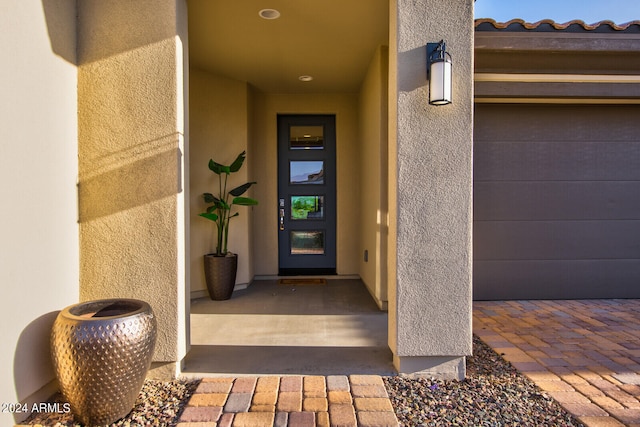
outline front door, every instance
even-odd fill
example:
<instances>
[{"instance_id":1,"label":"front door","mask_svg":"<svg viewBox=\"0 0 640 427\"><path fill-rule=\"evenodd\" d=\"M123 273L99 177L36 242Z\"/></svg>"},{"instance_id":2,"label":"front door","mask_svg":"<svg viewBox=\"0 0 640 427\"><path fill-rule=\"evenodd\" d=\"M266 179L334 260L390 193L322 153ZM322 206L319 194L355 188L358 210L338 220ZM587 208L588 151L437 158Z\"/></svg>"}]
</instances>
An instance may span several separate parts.
<instances>
[{"instance_id":1,"label":"front door","mask_svg":"<svg viewBox=\"0 0 640 427\"><path fill-rule=\"evenodd\" d=\"M278 187L279 275L336 274L336 144L335 115L278 115Z\"/></svg>"}]
</instances>

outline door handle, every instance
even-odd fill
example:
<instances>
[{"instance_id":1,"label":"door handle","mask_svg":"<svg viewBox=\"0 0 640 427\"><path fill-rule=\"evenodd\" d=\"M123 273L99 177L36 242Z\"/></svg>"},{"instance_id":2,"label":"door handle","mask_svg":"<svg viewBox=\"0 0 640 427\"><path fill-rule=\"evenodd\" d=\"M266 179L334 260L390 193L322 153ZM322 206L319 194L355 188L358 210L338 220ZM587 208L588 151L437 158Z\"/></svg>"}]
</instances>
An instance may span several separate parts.
<instances>
[{"instance_id":1,"label":"door handle","mask_svg":"<svg viewBox=\"0 0 640 427\"><path fill-rule=\"evenodd\" d=\"M284 225L285 209L285 199L280 197L279 202L279 227L280 231L284 231L285 227Z\"/></svg>"}]
</instances>

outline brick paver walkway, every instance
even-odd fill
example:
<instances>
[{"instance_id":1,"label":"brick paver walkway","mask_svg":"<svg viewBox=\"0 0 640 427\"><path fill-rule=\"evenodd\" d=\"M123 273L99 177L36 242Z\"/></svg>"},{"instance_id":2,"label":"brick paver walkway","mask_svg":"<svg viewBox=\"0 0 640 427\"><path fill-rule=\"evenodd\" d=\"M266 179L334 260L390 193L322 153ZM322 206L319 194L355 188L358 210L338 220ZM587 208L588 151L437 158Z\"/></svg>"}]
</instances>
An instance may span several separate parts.
<instances>
[{"instance_id":1,"label":"brick paver walkway","mask_svg":"<svg viewBox=\"0 0 640 427\"><path fill-rule=\"evenodd\" d=\"M279 376L223 378L204 378L190 399L181 416L177 427L204 427L208 426L225 427L262 427L269 426L316 427L344 426L397 427L398 423L381 377L373 375L352 375L348 376Z\"/></svg>"},{"instance_id":2,"label":"brick paver walkway","mask_svg":"<svg viewBox=\"0 0 640 427\"><path fill-rule=\"evenodd\" d=\"M561 404L568 411L589 427L640 426L640 300L558 300L554 301L528 301L474 302L474 333Z\"/></svg>"}]
</instances>

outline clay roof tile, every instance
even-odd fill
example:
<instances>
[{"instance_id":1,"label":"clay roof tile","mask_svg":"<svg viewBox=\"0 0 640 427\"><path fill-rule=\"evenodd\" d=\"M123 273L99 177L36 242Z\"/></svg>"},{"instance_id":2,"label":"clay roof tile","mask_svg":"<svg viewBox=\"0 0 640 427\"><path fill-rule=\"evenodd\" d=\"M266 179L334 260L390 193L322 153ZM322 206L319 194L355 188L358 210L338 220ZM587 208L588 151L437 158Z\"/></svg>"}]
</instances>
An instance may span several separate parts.
<instances>
[{"instance_id":1,"label":"clay roof tile","mask_svg":"<svg viewBox=\"0 0 640 427\"><path fill-rule=\"evenodd\" d=\"M513 19L506 22L496 22L494 19L486 18L475 19L475 27L477 31L536 31L540 32L547 31L584 31L607 32L636 32L640 33L640 20L631 21L623 24L617 24L609 20L605 20L592 24L587 24L581 20L574 20L563 23L558 23L550 19L546 19L531 23L525 21L521 19Z\"/></svg>"}]
</instances>

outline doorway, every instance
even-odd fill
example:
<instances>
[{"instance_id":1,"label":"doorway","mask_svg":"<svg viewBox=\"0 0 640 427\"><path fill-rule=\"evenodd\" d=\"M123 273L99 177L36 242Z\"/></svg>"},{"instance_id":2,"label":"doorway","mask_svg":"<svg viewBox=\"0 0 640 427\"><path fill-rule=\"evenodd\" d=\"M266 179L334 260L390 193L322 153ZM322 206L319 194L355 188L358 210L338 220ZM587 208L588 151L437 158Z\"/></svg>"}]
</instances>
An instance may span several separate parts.
<instances>
[{"instance_id":1,"label":"doorway","mask_svg":"<svg viewBox=\"0 0 640 427\"><path fill-rule=\"evenodd\" d=\"M278 115L278 255L280 275L336 275L336 128L334 115Z\"/></svg>"}]
</instances>

